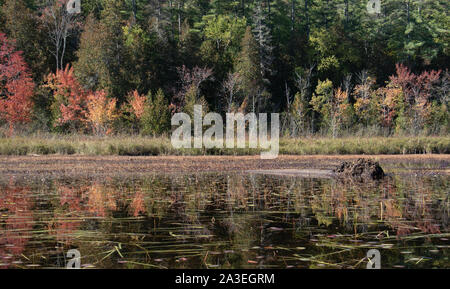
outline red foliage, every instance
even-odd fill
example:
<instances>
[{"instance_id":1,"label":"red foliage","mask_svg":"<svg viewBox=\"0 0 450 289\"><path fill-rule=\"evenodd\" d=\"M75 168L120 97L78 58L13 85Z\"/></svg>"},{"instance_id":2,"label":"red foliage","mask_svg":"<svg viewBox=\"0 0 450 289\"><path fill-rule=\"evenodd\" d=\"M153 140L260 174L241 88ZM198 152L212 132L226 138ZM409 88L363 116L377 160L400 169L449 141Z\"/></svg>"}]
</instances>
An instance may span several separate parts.
<instances>
[{"instance_id":1,"label":"red foliage","mask_svg":"<svg viewBox=\"0 0 450 289\"><path fill-rule=\"evenodd\" d=\"M407 110L411 117L412 123L411 123L414 130L423 129L424 125L430 122L432 115L432 101L437 97L438 93L435 93L439 90L441 70L424 71L419 75L413 73L406 67L400 64L396 64L397 75L389 77L391 82L389 86L393 89L401 89L403 96L403 101L406 105L405 109Z\"/></svg>"},{"instance_id":2,"label":"red foliage","mask_svg":"<svg viewBox=\"0 0 450 289\"><path fill-rule=\"evenodd\" d=\"M429 101L432 95L432 91L435 84L437 84L440 78L441 70L437 71L434 70L430 71L425 71L418 75L415 74L410 71L409 68L401 64L396 64L396 75L390 77L390 80L393 85L401 88L406 98L407 102L412 103L422 104L423 105Z\"/></svg>"},{"instance_id":3,"label":"red foliage","mask_svg":"<svg viewBox=\"0 0 450 289\"><path fill-rule=\"evenodd\" d=\"M196 65L193 69L189 69L184 65L176 69L179 75L180 79L181 88L175 96L173 105L174 105L176 111L180 111L181 107L183 107L185 103L185 96L189 89L195 89L196 93L198 93L199 88L202 83L207 80L212 78L213 74L213 70L207 67L201 68Z\"/></svg>"},{"instance_id":4,"label":"red foliage","mask_svg":"<svg viewBox=\"0 0 450 289\"><path fill-rule=\"evenodd\" d=\"M10 135L12 134L15 123L25 123L30 121L31 112L33 103L31 98L33 97L34 86L29 69L22 56L22 52L15 50L15 45L14 41L9 41L3 33L0 33L0 118L6 120L9 125Z\"/></svg>"},{"instance_id":5,"label":"red foliage","mask_svg":"<svg viewBox=\"0 0 450 289\"><path fill-rule=\"evenodd\" d=\"M0 197L0 210L2 213L1 219L0 242L0 268L7 268L12 265L15 260L24 252L26 246L31 238L30 232L33 228L33 215L32 210L33 204L29 188L15 186L11 180L10 185L2 186L0 190L2 193ZM10 256L12 258L6 258L6 256Z\"/></svg>"},{"instance_id":6,"label":"red foliage","mask_svg":"<svg viewBox=\"0 0 450 289\"><path fill-rule=\"evenodd\" d=\"M56 73L51 73L47 78L47 86L52 89L60 114L59 118L57 120L58 124L62 125L68 123L70 123L79 129L87 120L87 105L89 92L82 88L82 87L76 79L73 72L73 67L68 66L63 70L57 70Z\"/></svg>"}]
</instances>

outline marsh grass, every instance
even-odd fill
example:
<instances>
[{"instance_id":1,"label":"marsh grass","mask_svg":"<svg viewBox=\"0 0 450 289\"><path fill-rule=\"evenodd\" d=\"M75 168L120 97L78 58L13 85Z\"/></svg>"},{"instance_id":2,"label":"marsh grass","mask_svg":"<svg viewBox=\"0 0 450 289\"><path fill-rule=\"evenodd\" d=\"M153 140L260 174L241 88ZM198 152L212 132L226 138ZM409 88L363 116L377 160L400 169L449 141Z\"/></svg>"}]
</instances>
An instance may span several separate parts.
<instances>
[{"instance_id":1,"label":"marsh grass","mask_svg":"<svg viewBox=\"0 0 450 289\"><path fill-rule=\"evenodd\" d=\"M174 149L168 137L155 138L136 136L95 137L89 136L52 136L40 136L0 138L0 155L29 155L33 154L42 155L58 154L63 155L120 155L129 156L174 155L253 155L261 153L261 149L231 149L227 148L197 149ZM354 137L333 139L329 138L280 138L280 154L304 155L331 154L427 154L431 153L442 154L450 154L450 137L380 137L358 138Z\"/></svg>"}]
</instances>

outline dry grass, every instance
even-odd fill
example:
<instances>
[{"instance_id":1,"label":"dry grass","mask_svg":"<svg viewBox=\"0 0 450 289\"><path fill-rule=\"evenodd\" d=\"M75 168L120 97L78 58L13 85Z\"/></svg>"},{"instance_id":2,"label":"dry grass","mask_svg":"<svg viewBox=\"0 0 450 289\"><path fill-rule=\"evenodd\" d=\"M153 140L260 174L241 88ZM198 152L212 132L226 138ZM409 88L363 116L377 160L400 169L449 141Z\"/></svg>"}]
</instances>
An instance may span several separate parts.
<instances>
[{"instance_id":1,"label":"dry grass","mask_svg":"<svg viewBox=\"0 0 450 289\"><path fill-rule=\"evenodd\" d=\"M255 155L260 153L261 149L174 149L168 137L152 138L136 136L123 136L102 138L89 136L66 136L47 135L47 136L0 138L0 155L50 155L54 154L65 155L94 155L103 156L107 155L136 156L179 155ZM306 155L331 154L335 155L362 154L422 154L427 153L446 154L450 153L450 137L444 136L442 137L382 137L360 138L355 137L334 139L326 138L305 138L293 139L285 138L280 140L280 154L291 155Z\"/></svg>"}]
</instances>

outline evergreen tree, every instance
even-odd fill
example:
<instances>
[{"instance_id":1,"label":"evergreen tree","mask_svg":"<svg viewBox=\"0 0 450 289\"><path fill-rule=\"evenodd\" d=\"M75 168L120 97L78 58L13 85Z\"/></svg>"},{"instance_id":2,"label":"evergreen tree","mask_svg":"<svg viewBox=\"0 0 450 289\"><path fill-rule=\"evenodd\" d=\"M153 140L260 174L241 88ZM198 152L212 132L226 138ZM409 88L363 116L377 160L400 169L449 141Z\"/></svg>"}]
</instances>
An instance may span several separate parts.
<instances>
[{"instance_id":1,"label":"evergreen tree","mask_svg":"<svg viewBox=\"0 0 450 289\"><path fill-rule=\"evenodd\" d=\"M242 92L248 99L251 111L255 111L258 100L257 99L264 87L263 79L261 75L259 61L260 61L258 49L258 45L254 38L250 27L247 28L241 43L241 51L236 61L234 70L239 74L240 80L239 85Z\"/></svg>"},{"instance_id":2,"label":"evergreen tree","mask_svg":"<svg viewBox=\"0 0 450 289\"><path fill-rule=\"evenodd\" d=\"M103 24L98 21L92 13L87 18L83 28L83 31L80 38L80 47L77 52L78 61L74 65L75 72L79 80L86 88L91 90L108 89L111 84L109 73L108 59L106 53L108 41L108 35L104 30Z\"/></svg>"},{"instance_id":3,"label":"evergreen tree","mask_svg":"<svg viewBox=\"0 0 450 289\"><path fill-rule=\"evenodd\" d=\"M17 49L22 51L26 62L28 63L33 74L33 78L38 81L42 80L43 76L48 74L53 66L53 59L50 59L47 52L50 48L50 42L49 42L44 28L33 10L29 8L24 0L6 0L2 7L4 18L4 30L11 39L15 39Z\"/></svg>"},{"instance_id":4,"label":"evergreen tree","mask_svg":"<svg viewBox=\"0 0 450 289\"><path fill-rule=\"evenodd\" d=\"M146 135L150 135L157 136L162 134L168 131L170 127L170 114L168 105L163 92L160 88L153 98L150 92L147 96L148 100L143 112L141 120L142 128L142 134Z\"/></svg>"}]
</instances>

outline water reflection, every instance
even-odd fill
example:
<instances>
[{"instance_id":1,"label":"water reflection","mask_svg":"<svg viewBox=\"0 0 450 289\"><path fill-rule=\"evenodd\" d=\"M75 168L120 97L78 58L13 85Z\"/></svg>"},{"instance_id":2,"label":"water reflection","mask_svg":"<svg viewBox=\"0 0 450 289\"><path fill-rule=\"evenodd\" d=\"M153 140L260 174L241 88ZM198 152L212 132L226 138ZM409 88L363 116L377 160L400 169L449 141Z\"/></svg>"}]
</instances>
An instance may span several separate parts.
<instances>
[{"instance_id":1,"label":"water reflection","mask_svg":"<svg viewBox=\"0 0 450 289\"><path fill-rule=\"evenodd\" d=\"M191 175L150 176L145 178L112 179L99 181L66 179L29 181L3 180L0 184L0 268L63 267L66 263L65 252L73 247L81 251L83 267L112 268L364 268L366 264L366 251L374 247L381 251L383 268L401 267L414 268L449 268L449 176L421 177L392 177L382 182L356 183L331 180L255 175L199 174Z\"/></svg>"}]
</instances>

